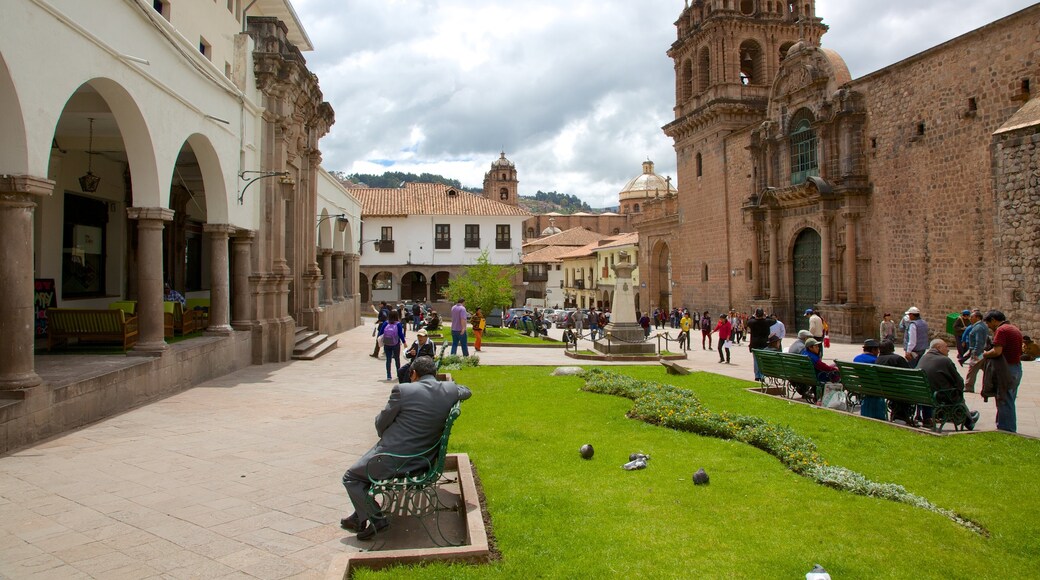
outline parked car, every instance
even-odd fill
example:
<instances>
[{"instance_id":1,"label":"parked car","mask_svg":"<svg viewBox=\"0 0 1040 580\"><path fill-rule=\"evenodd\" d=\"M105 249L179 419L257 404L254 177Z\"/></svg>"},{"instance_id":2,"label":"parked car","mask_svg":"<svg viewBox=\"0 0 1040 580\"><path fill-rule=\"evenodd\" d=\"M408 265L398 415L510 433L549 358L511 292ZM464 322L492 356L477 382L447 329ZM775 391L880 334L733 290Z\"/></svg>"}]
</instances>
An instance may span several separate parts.
<instances>
[{"instance_id":1,"label":"parked car","mask_svg":"<svg viewBox=\"0 0 1040 580\"><path fill-rule=\"evenodd\" d=\"M546 325L554 323L557 310L554 308L545 308L540 311L542 317L543 323L548 324Z\"/></svg>"},{"instance_id":2,"label":"parked car","mask_svg":"<svg viewBox=\"0 0 1040 580\"><path fill-rule=\"evenodd\" d=\"M567 327L569 322L572 322L571 317L578 309L570 308L559 310L557 310L554 322L555 327L561 329Z\"/></svg>"},{"instance_id":3,"label":"parked car","mask_svg":"<svg viewBox=\"0 0 1040 580\"><path fill-rule=\"evenodd\" d=\"M487 327L501 327L503 324L503 309L496 307L491 310L491 311L485 318L485 323Z\"/></svg>"}]
</instances>

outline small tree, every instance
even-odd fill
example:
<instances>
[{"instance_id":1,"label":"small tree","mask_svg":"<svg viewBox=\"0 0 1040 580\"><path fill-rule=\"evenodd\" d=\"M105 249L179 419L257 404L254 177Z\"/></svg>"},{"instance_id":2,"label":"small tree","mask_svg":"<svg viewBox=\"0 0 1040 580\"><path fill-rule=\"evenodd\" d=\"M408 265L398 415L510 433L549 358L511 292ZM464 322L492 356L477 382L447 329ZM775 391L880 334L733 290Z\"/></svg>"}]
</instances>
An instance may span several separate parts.
<instances>
[{"instance_id":1,"label":"small tree","mask_svg":"<svg viewBox=\"0 0 1040 580\"><path fill-rule=\"evenodd\" d=\"M471 313L479 306L487 316L493 308L509 305L513 300L512 278L520 271L515 267L492 264L489 259L487 249L484 249L473 265L466 267L461 275L451 278L443 293L451 302L455 302L460 298L464 298Z\"/></svg>"}]
</instances>

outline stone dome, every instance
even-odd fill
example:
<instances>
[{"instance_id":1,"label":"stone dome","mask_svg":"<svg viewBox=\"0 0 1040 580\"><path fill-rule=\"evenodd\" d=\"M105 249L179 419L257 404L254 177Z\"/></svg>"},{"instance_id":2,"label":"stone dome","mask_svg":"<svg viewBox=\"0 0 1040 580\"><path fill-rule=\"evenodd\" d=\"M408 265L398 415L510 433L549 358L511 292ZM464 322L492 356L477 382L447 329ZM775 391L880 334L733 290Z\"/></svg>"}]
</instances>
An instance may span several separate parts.
<instances>
[{"instance_id":1,"label":"stone dome","mask_svg":"<svg viewBox=\"0 0 1040 580\"><path fill-rule=\"evenodd\" d=\"M554 225L550 225L541 231L541 237L549 236L550 235L554 235L562 232L562 230Z\"/></svg>"},{"instance_id":2,"label":"stone dome","mask_svg":"<svg viewBox=\"0 0 1040 580\"><path fill-rule=\"evenodd\" d=\"M507 167L511 168L515 167L514 163L507 159L503 151L500 155L500 158L494 161L492 164L493 167Z\"/></svg>"},{"instance_id":3,"label":"stone dome","mask_svg":"<svg viewBox=\"0 0 1040 580\"><path fill-rule=\"evenodd\" d=\"M629 181L619 193L619 199L623 200L643 198L651 198L661 195L666 195L670 193L676 193L676 188L671 184L669 180L662 176L654 173L654 163L650 160L643 162L643 173Z\"/></svg>"}]
</instances>

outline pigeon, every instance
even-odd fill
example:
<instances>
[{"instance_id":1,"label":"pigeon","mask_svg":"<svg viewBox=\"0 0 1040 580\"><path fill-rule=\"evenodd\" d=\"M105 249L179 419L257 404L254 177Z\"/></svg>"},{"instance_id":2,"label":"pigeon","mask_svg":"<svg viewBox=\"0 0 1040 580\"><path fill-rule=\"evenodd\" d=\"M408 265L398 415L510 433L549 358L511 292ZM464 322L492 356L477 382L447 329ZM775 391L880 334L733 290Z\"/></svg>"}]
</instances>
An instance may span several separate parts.
<instances>
[{"instance_id":1,"label":"pigeon","mask_svg":"<svg viewBox=\"0 0 1040 580\"><path fill-rule=\"evenodd\" d=\"M582 458L587 460L592 458L594 454L594 450L592 444L585 444L579 450Z\"/></svg>"},{"instance_id":2,"label":"pigeon","mask_svg":"<svg viewBox=\"0 0 1040 580\"><path fill-rule=\"evenodd\" d=\"M647 467L647 459L650 459L644 456L630 461L622 466L626 470L638 470L643 469Z\"/></svg>"},{"instance_id":3,"label":"pigeon","mask_svg":"<svg viewBox=\"0 0 1040 580\"><path fill-rule=\"evenodd\" d=\"M705 485L709 483L709 476L702 467L693 475L693 481L695 485Z\"/></svg>"},{"instance_id":4,"label":"pigeon","mask_svg":"<svg viewBox=\"0 0 1040 580\"><path fill-rule=\"evenodd\" d=\"M642 453L631 453L629 459L630 461L634 461L639 459L643 459L648 460L651 458L649 456Z\"/></svg>"}]
</instances>

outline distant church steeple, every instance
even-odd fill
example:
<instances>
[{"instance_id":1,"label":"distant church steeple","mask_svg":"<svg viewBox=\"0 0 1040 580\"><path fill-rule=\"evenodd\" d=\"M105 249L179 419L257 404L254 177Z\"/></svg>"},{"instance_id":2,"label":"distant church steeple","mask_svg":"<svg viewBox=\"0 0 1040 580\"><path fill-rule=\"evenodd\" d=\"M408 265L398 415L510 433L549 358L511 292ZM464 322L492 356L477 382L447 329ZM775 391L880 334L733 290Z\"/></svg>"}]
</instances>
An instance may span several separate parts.
<instances>
[{"instance_id":1,"label":"distant church steeple","mask_svg":"<svg viewBox=\"0 0 1040 580\"><path fill-rule=\"evenodd\" d=\"M492 162L490 171L485 174L483 188L484 197L512 205L518 205L518 181L516 168L513 162L507 159L503 150L499 159Z\"/></svg>"}]
</instances>

